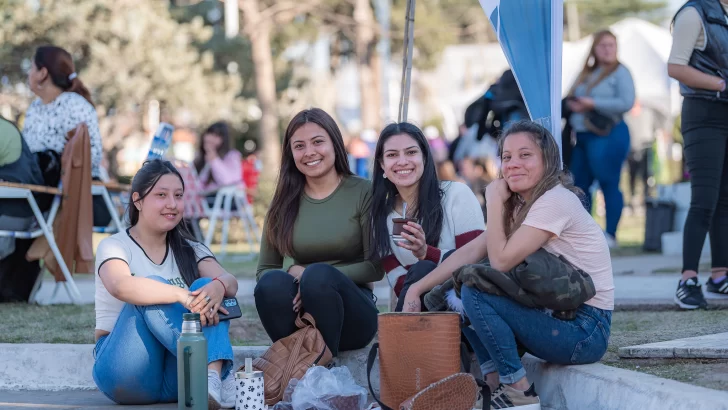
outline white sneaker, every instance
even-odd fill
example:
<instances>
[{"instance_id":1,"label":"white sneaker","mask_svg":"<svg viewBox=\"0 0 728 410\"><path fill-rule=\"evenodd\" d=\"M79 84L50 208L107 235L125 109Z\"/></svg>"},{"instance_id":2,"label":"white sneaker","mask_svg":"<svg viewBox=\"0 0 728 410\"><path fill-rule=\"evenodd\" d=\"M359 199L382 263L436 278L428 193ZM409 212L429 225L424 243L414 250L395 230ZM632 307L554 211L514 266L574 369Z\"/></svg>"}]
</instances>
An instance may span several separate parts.
<instances>
[{"instance_id":1,"label":"white sneaker","mask_svg":"<svg viewBox=\"0 0 728 410\"><path fill-rule=\"evenodd\" d=\"M208 410L218 410L222 408L221 392L222 386L222 382L218 372L214 370L208 369Z\"/></svg>"},{"instance_id":2,"label":"white sneaker","mask_svg":"<svg viewBox=\"0 0 728 410\"><path fill-rule=\"evenodd\" d=\"M222 404L223 408L235 408L236 392L235 376L232 368L224 378L223 378L222 382L221 395Z\"/></svg>"}]
</instances>

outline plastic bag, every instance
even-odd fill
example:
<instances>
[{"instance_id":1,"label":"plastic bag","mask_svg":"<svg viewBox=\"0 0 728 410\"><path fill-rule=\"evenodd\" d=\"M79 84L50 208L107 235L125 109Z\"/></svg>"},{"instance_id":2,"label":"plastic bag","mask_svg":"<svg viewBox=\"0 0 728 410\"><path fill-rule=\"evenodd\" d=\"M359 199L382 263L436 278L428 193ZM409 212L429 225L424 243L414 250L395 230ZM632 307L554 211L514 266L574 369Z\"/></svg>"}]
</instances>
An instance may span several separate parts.
<instances>
[{"instance_id":1,"label":"plastic bag","mask_svg":"<svg viewBox=\"0 0 728 410\"><path fill-rule=\"evenodd\" d=\"M293 410L307 410L311 409L322 410L362 410L366 408L367 402L367 390L356 384L348 368L344 367L336 367L330 370L322 366L316 366L309 369L295 387L292 397Z\"/></svg>"}]
</instances>

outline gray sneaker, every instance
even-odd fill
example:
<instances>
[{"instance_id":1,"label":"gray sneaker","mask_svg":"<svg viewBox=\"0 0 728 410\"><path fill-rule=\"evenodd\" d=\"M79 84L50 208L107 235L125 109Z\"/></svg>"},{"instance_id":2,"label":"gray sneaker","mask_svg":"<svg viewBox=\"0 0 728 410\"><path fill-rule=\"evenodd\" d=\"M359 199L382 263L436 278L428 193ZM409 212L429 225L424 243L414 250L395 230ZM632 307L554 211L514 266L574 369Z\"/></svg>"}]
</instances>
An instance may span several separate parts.
<instances>
[{"instance_id":1,"label":"gray sneaker","mask_svg":"<svg viewBox=\"0 0 728 410\"><path fill-rule=\"evenodd\" d=\"M218 410L222 408L221 392L222 386L222 382L218 372L214 370L208 369L208 410Z\"/></svg>"},{"instance_id":2,"label":"gray sneaker","mask_svg":"<svg viewBox=\"0 0 728 410\"><path fill-rule=\"evenodd\" d=\"M532 384L528 390L524 391L517 390L507 385L502 384L491 394L491 409L505 409L516 408L520 410L541 410L540 401L535 390L534 384Z\"/></svg>"},{"instance_id":3,"label":"gray sneaker","mask_svg":"<svg viewBox=\"0 0 728 410\"><path fill-rule=\"evenodd\" d=\"M236 388L234 372L232 368L222 380L221 395L221 403L223 408L235 408L236 392Z\"/></svg>"}]
</instances>

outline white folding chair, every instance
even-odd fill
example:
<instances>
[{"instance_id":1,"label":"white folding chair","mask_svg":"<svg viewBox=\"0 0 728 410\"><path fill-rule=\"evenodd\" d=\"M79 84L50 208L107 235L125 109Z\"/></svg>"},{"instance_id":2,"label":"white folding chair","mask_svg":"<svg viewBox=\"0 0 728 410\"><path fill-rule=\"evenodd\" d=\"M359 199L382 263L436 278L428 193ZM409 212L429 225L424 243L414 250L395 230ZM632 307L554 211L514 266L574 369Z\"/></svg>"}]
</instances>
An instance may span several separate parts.
<instances>
[{"instance_id":1,"label":"white folding chair","mask_svg":"<svg viewBox=\"0 0 728 410\"><path fill-rule=\"evenodd\" d=\"M40 186L28 185L0 182L0 199L26 199L30 205L39 227L28 231L10 231L0 230L0 236L24 239L34 239L44 235L65 279L63 284L73 304L79 304L81 300L81 295L59 250L52 229L55 218L61 202L62 188L60 184L58 189ZM32 192L40 192L55 195L46 220L34 197ZM38 290L42 282L43 272L38 276L30 296L29 303L35 303ZM61 283L57 282L50 301L54 301Z\"/></svg>"},{"instance_id":2,"label":"white folding chair","mask_svg":"<svg viewBox=\"0 0 728 410\"><path fill-rule=\"evenodd\" d=\"M248 201L246 192L243 185L239 185L222 187L216 191L215 201L212 208L208 208L206 200L202 202L205 204L209 222L207 231L204 242L206 246L210 247L218 218L223 218L223 223L222 240L220 254L223 258L226 254L226 248L228 236L230 219L234 217L238 218L245 229L250 251L250 255L245 259L251 259L255 257L253 250L255 245L259 245L260 233L257 224L255 220L252 206ZM237 210L232 211L232 204L234 200Z\"/></svg>"},{"instance_id":3,"label":"white folding chair","mask_svg":"<svg viewBox=\"0 0 728 410\"><path fill-rule=\"evenodd\" d=\"M113 226L93 226L93 232L98 233L111 233L111 234L122 231L124 228L116 208L106 187L106 186L99 184L92 184L91 188L93 196L101 196L112 218Z\"/></svg>"},{"instance_id":4,"label":"white folding chair","mask_svg":"<svg viewBox=\"0 0 728 410\"><path fill-rule=\"evenodd\" d=\"M202 192L197 172L192 165L182 161L177 161L176 165L185 182L185 218L193 220L192 228L196 237L209 247L211 245L218 219L223 219L223 235L219 257L225 257L229 231L229 223L231 218L238 218L244 227L251 253L242 259L253 259L256 254L253 250L259 244L260 232L254 218L252 205L248 202L244 184L223 187L211 192ZM203 218L208 218L208 227L204 239L197 225L197 221ZM216 194L214 205L210 207L205 196ZM236 206L236 210L232 211L233 201Z\"/></svg>"}]
</instances>

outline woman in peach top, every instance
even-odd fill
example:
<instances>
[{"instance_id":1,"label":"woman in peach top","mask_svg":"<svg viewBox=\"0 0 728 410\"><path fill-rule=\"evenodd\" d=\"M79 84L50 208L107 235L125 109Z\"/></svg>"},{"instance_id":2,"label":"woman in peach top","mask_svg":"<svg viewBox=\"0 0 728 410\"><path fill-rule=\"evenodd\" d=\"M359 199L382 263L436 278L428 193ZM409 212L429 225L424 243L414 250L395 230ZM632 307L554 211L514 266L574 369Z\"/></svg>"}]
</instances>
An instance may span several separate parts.
<instances>
[{"instance_id":1,"label":"woman in peach top","mask_svg":"<svg viewBox=\"0 0 728 410\"><path fill-rule=\"evenodd\" d=\"M554 255L561 256L592 278L597 294L578 308L576 318L569 321L558 319L545 310L527 307L506 296L499 296L483 292L473 287L463 286L461 292L463 306L475 332L488 352L477 352L486 381L495 388L491 400L495 408L514 407L525 410L541 409L534 386L528 382L518 352L517 341L531 353L551 363L564 364L585 364L599 361L607 349L614 303L614 289L609 248L600 227L583 207L571 177L563 171L557 143L546 128L530 121L520 121L509 127L499 142L499 154L501 158L501 177L489 184L486 191L488 229L477 238L455 252L427 276L411 286L406 296L405 306L408 311L419 311L419 296L441 282L460 266L475 263L487 257L493 268L505 272L519 265L529 255L542 248Z\"/></svg>"}]
</instances>

